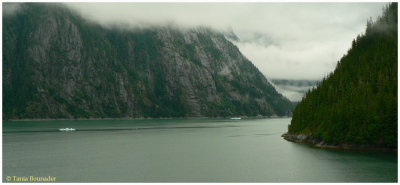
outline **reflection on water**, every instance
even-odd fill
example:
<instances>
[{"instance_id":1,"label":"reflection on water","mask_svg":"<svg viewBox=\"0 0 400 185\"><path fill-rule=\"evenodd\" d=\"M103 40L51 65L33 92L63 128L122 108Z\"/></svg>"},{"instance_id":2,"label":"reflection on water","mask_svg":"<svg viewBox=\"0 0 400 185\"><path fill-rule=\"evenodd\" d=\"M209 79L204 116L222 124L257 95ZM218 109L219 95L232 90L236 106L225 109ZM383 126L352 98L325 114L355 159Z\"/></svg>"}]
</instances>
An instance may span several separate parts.
<instances>
[{"instance_id":1,"label":"reflection on water","mask_svg":"<svg viewBox=\"0 0 400 185\"><path fill-rule=\"evenodd\" d=\"M302 144L288 142L280 137L285 131L291 119L255 119L243 120L215 119L171 119L169 120L124 120L80 121L45 121L3 122L3 182L6 176L52 176L57 177L57 182L397 182L397 154L380 152L358 152L318 149ZM58 128L76 128L76 132L59 132Z\"/></svg>"}]
</instances>

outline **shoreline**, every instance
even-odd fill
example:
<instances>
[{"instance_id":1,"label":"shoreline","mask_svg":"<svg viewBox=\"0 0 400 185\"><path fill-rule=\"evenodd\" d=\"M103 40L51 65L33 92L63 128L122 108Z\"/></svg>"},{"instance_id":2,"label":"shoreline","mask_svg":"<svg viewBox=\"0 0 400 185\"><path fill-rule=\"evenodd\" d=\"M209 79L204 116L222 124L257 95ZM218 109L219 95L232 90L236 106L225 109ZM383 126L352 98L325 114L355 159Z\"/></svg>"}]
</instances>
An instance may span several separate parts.
<instances>
[{"instance_id":1,"label":"shoreline","mask_svg":"<svg viewBox=\"0 0 400 185\"><path fill-rule=\"evenodd\" d=\"M313 138L311 135L288 133L289 132L285 133L280 137L282 137L286 140L292 142L300 143L304 143L316 148L325 149L341 150L356 151L373 151L392 152L397 152L397 148L386 148L377 146L367 145L357 145L343 144L339 144L325 143L324 141Z\"/></svg>"},{"instance_id":2,"label":"shoreline","mask_svg":"<svg viewBox=\"0 0 400 185\"><path fill-rule=\"evenodd\" d=\"M17 122L22 121L79 121L100 120L148 120L157 119L161 120L176 119L229 119L233 117L239 117L243 119L264 119L269 118L273 119L278 118L291 118L287 116L278 117L280 116L257 116L253 117L241 116L233 116L231 117L162 117L158 118L150 117L130 117L110 118L31 118L17 119L13 119L1 120L4 121L13 121Z\"/></svg>"}]
</instances>

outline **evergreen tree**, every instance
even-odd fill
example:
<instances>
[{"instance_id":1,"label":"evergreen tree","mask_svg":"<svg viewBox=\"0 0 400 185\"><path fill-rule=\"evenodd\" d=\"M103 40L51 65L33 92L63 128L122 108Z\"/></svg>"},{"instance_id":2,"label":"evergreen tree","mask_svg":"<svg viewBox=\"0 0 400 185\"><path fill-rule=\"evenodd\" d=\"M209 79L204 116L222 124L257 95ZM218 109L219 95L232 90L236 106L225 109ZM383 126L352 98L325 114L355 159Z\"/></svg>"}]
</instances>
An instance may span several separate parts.
<instances>
[{"instance_id":1,"label":"evergreen tree","mask_svg":"<svg viewBox=\"0 0 400 185\"><path fill-rule=\"evenodd\" d=\"M309 134L318 139L331 143L361 144L384 147L397 148L397 83L398 79L397 68L398 49L397 24L398 19L397 7L397 3L392 3L383 10L383 16L378 18L374 23L371 19L367 21L367 27L364 35L359 35L352 43L352 47L348 52L337 64L336 69L321 82L316 89L309 91L295 109L289 130L290 133L298 133Z\"/></svg>"}]
</instances>

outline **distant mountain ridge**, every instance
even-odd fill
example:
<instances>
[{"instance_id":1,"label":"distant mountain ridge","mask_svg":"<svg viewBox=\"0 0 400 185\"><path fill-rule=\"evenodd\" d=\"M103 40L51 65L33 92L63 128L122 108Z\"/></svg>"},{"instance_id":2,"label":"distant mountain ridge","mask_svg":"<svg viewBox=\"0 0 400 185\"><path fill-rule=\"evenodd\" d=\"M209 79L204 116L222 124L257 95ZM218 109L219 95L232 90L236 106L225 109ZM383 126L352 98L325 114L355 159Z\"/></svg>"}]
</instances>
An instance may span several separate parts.
<instances>
[{"instance_id":1,"label":"distant mountain ridge","mask_svg":"<svg viewBox=\"0 0 400 185\"><path fill-rule=\"evenodd\" d=\"M299 102L306 93L309 90L317 86L317 85L319 81L317 80L307 80L277 79L270 79L271 82L275 85L278 92L282 94L286 97L293 102Z\"/></svg>"},{"instance_id":2,"label":"distant mountain ridge","mask_svg":"<svg viewBox=\"0 0 400 185\"><path fill-rule=\"evenodd\" d=\"M158 117L215 117L238 116L284 116L291 115L293 107L289 100L277 92L260 71L247 59L241 54L237 47L227 40L223 34L204 28L182 30L170 27L159 27L131 30L107 29L86 20L61 4L45 3L21 3L21 10L13 15L3 15L3 119L44 118L79 118Z\"/></svg>"}]
</instances>

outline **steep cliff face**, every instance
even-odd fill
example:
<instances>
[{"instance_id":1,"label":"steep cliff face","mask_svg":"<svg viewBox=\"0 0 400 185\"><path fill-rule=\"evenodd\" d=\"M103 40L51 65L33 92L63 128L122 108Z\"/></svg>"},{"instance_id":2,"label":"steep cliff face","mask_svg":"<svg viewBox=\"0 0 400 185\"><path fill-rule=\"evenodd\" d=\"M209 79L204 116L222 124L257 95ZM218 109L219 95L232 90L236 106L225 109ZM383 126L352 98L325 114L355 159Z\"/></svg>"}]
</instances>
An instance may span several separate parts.
<instances>
[{"instance_id":1,"label":"steep cliff face","mask_svg":"<svg viewBox=\"0 0 400 185\"><path fill-rule=\"evenodd\" d=\"M206 28L188 29L180 29L168 27L129 30L104 28L94 23L88 22L61 5L36 3L34 4L21 4L21 11L13 15L3 16L3 119L22 118L138 117L239 116L282 116L291 114L292 105L287 99L278 93L252 63L243 56L238 49L221 34Z\"/></svg>"}]
</instances>

